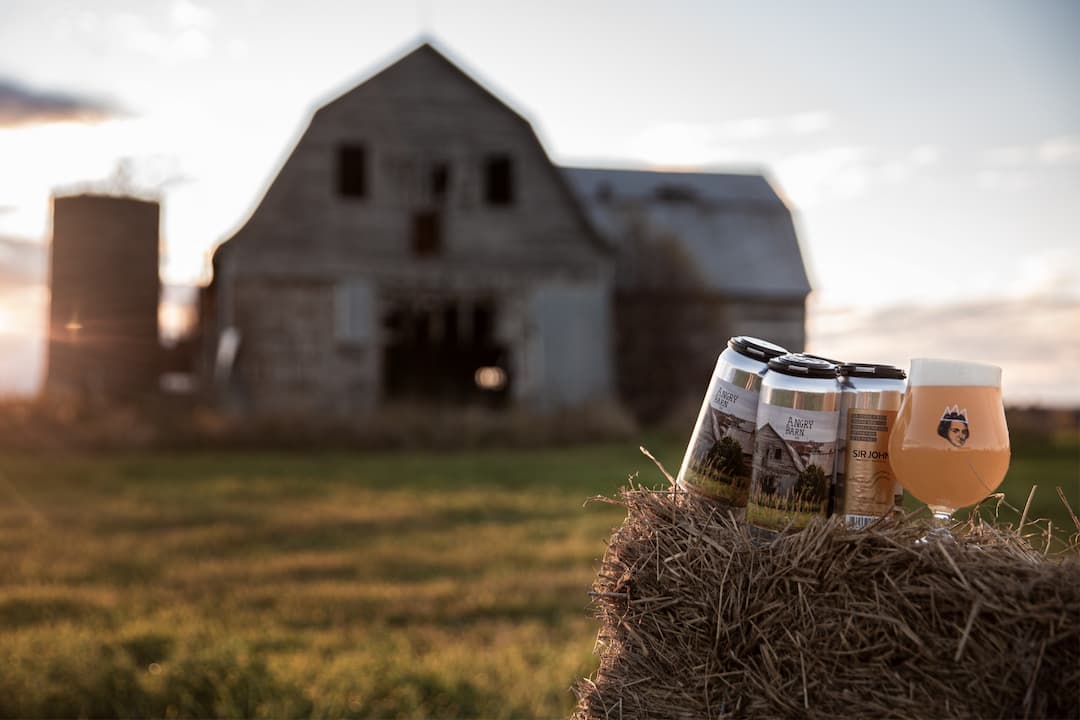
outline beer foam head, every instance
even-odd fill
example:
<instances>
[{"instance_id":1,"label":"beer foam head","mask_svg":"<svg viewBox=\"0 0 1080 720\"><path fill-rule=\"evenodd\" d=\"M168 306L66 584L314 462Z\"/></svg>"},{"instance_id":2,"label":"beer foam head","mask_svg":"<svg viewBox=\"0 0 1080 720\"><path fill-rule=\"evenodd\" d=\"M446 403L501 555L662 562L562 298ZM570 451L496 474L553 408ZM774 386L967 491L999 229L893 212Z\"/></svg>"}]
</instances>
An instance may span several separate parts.
<instances>
[{"instance_id":1,"label":"beer foam head","mask_svg":"<svg viewBox=\"0 0 1080 720\"><path fill-rule=\"evenodd\" d=\"M1001 387L1001 368L993 365L960 361L928 358L914 358L911 363L908 381L909 386L964 386Z\"/></svg>"}]
</instances>

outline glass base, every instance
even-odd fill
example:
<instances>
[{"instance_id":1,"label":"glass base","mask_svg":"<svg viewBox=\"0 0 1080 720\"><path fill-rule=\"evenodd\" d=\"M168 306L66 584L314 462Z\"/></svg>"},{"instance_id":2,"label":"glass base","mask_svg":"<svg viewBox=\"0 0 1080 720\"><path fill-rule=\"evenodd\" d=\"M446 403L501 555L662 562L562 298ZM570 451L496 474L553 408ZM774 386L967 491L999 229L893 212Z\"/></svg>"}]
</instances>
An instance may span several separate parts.
<instances>
[{"instance_id":1,"label":"glass base","mask_svg":"<svg viewBox=\"0 0 1080 720\"><path fill-rule=\"evenodd\" d=\"M753 544L759 547L770 544L778 538L780 534L777 531L761 528L751 524L746 524L747 530Z\"/></svg>"}]
</instances>

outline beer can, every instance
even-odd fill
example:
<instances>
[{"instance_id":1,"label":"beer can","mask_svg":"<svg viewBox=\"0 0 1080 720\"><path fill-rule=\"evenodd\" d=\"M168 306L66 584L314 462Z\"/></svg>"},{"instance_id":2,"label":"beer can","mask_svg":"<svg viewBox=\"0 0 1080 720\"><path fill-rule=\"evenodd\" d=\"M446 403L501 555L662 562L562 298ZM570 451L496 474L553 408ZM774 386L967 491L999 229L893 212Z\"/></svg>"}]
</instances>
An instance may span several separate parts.
<instances>
[{"instance_id":1,"label":"beer can","mask_svg":"<svg viewBox=\"0 0 1080 720\"><path fill-rule=\"evenodd\" d=\"M748 336L737 336L731 338L718 358L677 478L679 486L715 501L739 517L746 505L750 479L759 388L769 360L786 353L785 349L768 341Z\"/></svg>"},{"instance_id":2,"label":"beer can","mask_svg":"<svg viewBox=\"0 0 1080 720\"><path fill-rule=\"evenodd\" d=\"M746 512L747 523L755 536L769 538L782 531L803 529L814 517L827 517L835 462L841 391L837 376L837 366L829 361L800 354L788 354L770 360L762 381L756 421L751 483Z\"/></svg>"},{"instance_id":3,"label":"beer can","mask_svg":"<svg viewBox=\"0 0 1080 720\"><path fill-rule=\"evenodd\" d=\"M862 363L845 363L839 369L842 392L838 441L838 458L834 481L832 514L842 516L849 528L863 528L884 516L902 512L903 492L889 464L889 438L906 389L906 374L902 369L889 365Z\"/></svg>"}]
</instances>

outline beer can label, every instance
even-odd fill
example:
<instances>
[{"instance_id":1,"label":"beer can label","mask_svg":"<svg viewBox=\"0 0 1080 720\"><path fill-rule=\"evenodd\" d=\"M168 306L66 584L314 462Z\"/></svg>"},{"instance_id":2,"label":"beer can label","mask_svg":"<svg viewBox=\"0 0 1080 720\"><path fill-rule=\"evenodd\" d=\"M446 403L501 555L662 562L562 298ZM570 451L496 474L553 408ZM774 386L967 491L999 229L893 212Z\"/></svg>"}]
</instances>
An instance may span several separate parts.
<instances>
[{"instance_id":1,"label":"beer can label","mask_svg":"<svg viewBox=\"0 0 1080 720\"><path fill-rule=\"evenodd\" d=\"M903 502L898 483L891 469L888 458L889 435L896 420L897 412L892 410L850 409L846 415L846 444L844 462L843 508L845 522L849 527L862 528L893 512L895 507Z\"/></svg>"},{"instance_id":2,"label":"beer can label","mask_svg":"<svg viewBox=\"0 0 1080 720\"><path fill-rule=\"evenodd\" d=\"M759 394L716 377L711 386L707 405L703 409L692 447L680 478L686 486L703 495L738 508L745 507L750 482L755 422Z\"/></svg>"},{"instance_id":3,"label":"beer can label","mask_svg":"<svg viewBox=\"0 0 1080 720\"><path fill-rule=\"evenodd\" d=\"M814 517L827 515L835 459L839 411L815 411L763 404L759 409L754 446L751 489L747 506L747 522L766 530L801 529Z\"/></svg>"}]
</instances>

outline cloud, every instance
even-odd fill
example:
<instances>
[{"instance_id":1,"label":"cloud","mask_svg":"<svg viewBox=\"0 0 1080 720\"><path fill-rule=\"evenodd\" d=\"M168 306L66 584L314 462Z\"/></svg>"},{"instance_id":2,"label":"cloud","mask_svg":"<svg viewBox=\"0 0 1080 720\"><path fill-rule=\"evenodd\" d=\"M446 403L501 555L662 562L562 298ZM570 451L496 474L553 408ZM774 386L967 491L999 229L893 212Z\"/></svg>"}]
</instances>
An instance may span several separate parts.
<instances>
[{"instance_id":1,"label":"cloud","mask_svg":"<svg viewBox=\"0 0 1080 720\"><path fill-rule=\"evenodd\" d=\"M0 128L68 121L83 122L96 122L117 114L117 109L99 99L61 91L31 88L9 79L0 78Z\"/></svg>"},{"instance_id":2,"label":"cloud","mask_svg":"<svg viewBox=\"0 0 1080 720\"><path fill-rule=\"evenodd\" d=\"M975 169L975 184L978 188L992 192L1013 193L1029 189L1054 168L1067 169L1080 163L1080 135L1057 135L1029 145L1011 145L989 148L977 154L981 165Z\"/></svg>"},{"instance_id":3,"label":"cloud","mask_svg":"<svg viewBox=\"0 0 1080 720\"><path fill-rule=\"evenodd\" d=\"M782 116L744 118L712 125L701 126L718 142L731 142L755 140L784 135L806 135L820 133L831 127L833 121L831 113L823 111L810 111Z\"/></svg>"},{"instance_id":4,"label":"cloud","mask_svg":"<svg viewBox=\"0 0 1080 720\"><path fill-rule=\"evenodd\" d=\"M36 286L44 282L47 274L48 248L41 244L4 236L0 236L0 290Z\"/></svg>"},{"instance_id":5,"label":"cloud","mask_svg":"<svg viewBox=\"0 0 1080 720\"><path fill-rule=\"evenodd\" d=\"M907 158L910 163L916 166L923 167L931 166L936 164L940 161L941 155L940 151L936 146L927 144L918 146L912 149Z\"/></svg>"},{"instance_id":6,"label":"cloud","mask_svg":"<svg viewBox=\"0 0 1080 720\"><path fill-rule=\"evenodd\" d=\"M191 61L204 60L212 54L214 44L211 38L211 32L217 23L214 11L188 0L175 0L171 5L167 19L134 12L121 12L111 17L109 23L110 30L119 43L131 51L160 61L167 65L172 66Z\"/></svg>"},{"instance_id":7,"label":"cloud","mask_svg":"<svg viewBox=\"0 0 1080 720\"><path fill-rule=\"evenodd\" d=\"M1038 146L1038 156L1041 162L1052 165L1063 164L1071 164L1080 162L1080 135L1068 135L1048 139Z\"/></svg>"},{"instance_id":8,"label":"cloud","mask_svg":"<svg viewBox=\"0 0 1080 720\"><path fill-rule=\"evenodd\" d=\"M1055 169L1068 170L1080 163L1080 133L1051 137L1035 144L999 146L984 150L977 156L981 166L975 169L974 179L978 188L992 192L1015 193L1030 188Z\"/></svg>"},{"instance_id":9,"label":"cloud","mask_svg":"<svg viewBox=\"0 0 1080 720\"><path fill-rule=\"evenodd\" d=\"M173 25L180 28L209 28L215 23L215 17L213 11L189 0L175 0L170 9L170 14Z\"/></svg>"},{"instance_id":10,"label":"cloud","mask_svg":"<svg viewBox=\"0 0 1080 720\"><path fill-rule=\"evenodd\" d=\"M1015 193L1029 188L1033 181L1033 173L1013 168L1006 169L997 169L981 170L975 173L975 183L980 189L990 191L998 191L1006 193Z\"/></svg>"},{"instance_id":11,"label":"cloud","mask_svg":"<svg viewBox=\"0 0 1080 720\"><path fill-rule=\"evenodd\" d=\"M834 198L844 200L861 196L876 186L900 183L938 164L941 159L940 149L933 145L922 145L904 148L886 148L840 145L803 151L786 156L774 165L776 176L786 195L802 210Z\"/></svg>"},{"instance_id":12,"label":"cloud","mask_svg":"<svg viewBox=\"0 0 1080 720\"><path fill-rule=\"evenodd\" d=\"M1038 143L1027 145L1014 145L993 147L982 151L980 158L982 164L994 168L1020 168L1037 165L1070 165L1080 163L1080 134L1067 134L1048 138Z\"/></svg>"},{"instance_id":13,"label":"cloud","mask_svg":"<svg viewBox=\"0 0 1080 720\"><path fill-rule=\"evenodd\" d=\"M741 118L719 122L698 123L676 122L665 123L647 128L631 140L631 154L651 163L682 165L698 165L719 162L730 162L745 153L745 144L768 139L799 137L820 134L833 126L833 116L830 112L815 110L780 116Z\"/></svg>"},{"instance_id":14,"label":"cloud","mask_svg":"<svg viewBox=\"0 0 1080 720\"><path fill-rule=\"evenodd\" d=\"M867 311L852 307L812 308L809 317L810 348L815 352L851 361L892 363L907 368L911 357L943 357L991 363L1002 367L1005 401L1014 404L1036 403L1054 406L1080 406L1080 386L1075 381L1075 372L1080 363L1080 299L1047 295L1015 299L991 299L933 305L905 304Z\"/></svg>"},{"instance_id":15,"label":"cloud","mask_svg":"<svg viewBox=\"0 0 1080 720\"><path fill-rule=\"evenodd\" d=\"M1059 248L1039 250L1030 248L1017 258L1010 266L1012 281L1008 287L1003 288L1009 297L1022 300L1032 298L1080 301L1080 260L1072 248Z\"/></svg>"},{"instance_id":16,"label":"cloud","mask_svg":"<svg viewBox=\"0 0 1080 720\"><path fill-rule=\"evenodd\" d=\"M992 147L981 152L981 158L982 164L992 167L1014 167L1028 164L1033 161L1035 153L1033 148L1022 145Z\"/></svg>"}]
</instances>

